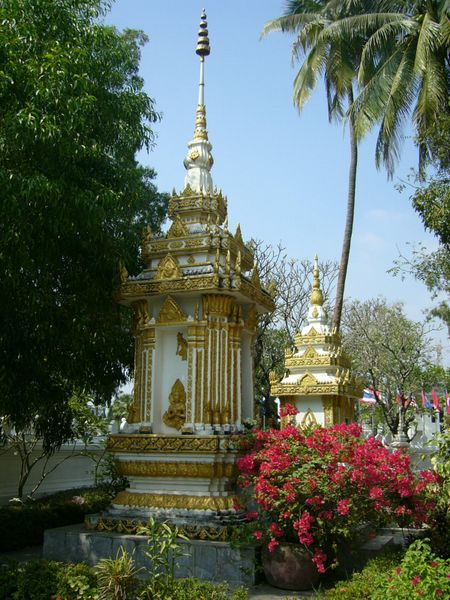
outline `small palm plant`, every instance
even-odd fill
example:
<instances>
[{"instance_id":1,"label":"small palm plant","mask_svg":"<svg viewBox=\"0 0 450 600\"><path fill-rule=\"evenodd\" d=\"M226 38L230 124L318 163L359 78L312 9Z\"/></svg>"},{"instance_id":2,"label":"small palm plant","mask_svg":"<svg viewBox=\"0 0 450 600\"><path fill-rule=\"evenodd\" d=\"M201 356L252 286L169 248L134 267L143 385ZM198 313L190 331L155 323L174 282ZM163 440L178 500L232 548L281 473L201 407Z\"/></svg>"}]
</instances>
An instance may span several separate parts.
<instances>
[{"instance_id":1,"label":"small palm plant","mask_svg":"<svg viewBox=\"0 0 450 600\"><path fill-rule=\"evenodd\" d=\"M95 569L98 585L99 594L98 600L131 600L135 598L135 593L138 587L137 575L141 569L136 568L134 559L132 555L130 556L124 548L120 548L115 559L104 559L99 562Z\"/></svg>"}]
</instances>

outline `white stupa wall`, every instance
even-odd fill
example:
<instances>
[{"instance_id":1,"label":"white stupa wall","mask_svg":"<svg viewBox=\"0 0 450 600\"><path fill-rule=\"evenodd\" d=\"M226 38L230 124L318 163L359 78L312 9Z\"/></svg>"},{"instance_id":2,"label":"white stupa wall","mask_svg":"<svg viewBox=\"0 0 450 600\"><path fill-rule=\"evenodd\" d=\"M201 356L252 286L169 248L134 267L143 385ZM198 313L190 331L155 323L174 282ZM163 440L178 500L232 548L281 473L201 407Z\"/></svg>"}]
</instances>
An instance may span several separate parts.
<instances>
[{"instance_id":1,"label":"white stupa wall","mask_svg":"<svg viewBox=\"0 0 450 600\"><path fill-rule=\"evenodd\" d=\"M176 333L181 332L186 339L187 333L187 328L182 326L177 325L172 327L157 328L156 333L156 348L157 348L155 364L154 396L154 412L153 433L173 433L173 429L165 425L162 418L169 405L169 395L176 380L180 379L185 389L187 389L187 360L183 361L181 357L176 354L177 346L177 342Z\"/></svg>"},{"instance_id":2,"label":"white stupa wall","mask_svg":"<svg viewBox=\"0 0 450 600\"><path fill-rule=\"evenodd\" d=\"M295 406L299 412L296 416L296 423L300 425L306 414L309 410L313 413L318 425L325 426L325 417L323 407L323 402L321 396L309 396L301 399L297 399Z\"/></svg>"}]
</instances>

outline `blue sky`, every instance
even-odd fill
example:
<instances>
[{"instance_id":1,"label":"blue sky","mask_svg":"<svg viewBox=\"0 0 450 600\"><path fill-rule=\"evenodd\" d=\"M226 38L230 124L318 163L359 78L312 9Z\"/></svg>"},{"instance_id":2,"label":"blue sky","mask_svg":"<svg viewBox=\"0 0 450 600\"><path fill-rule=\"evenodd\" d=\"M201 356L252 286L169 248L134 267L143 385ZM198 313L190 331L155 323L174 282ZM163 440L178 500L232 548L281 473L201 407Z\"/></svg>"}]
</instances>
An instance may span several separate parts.
<instances>
[{"instance_id":1,"label":"blue sky","mask_svg":"<svg viewBox=\"0 0 450 600\"><path fill-rule=\"evenodd\" d=\"M212 173L214 183L228 198L230 229L240 222L244 239L257 238L275 245L280 242L292 258L311 258L317 253L321 259L339 260L345 217L349 157L347 132L341 124L329 124L323 87L318 88L301 114L292 105L292 84L296 69L291 64L291 37L276 33L260 41L260 32L267 21L283 13L284 0L201 0L116 0L106 20L120 28L140 28L151 38L142 51L141 71L147 92L154 98L163 120L154 128L157 133L156 147L149 155L142 154L139 160L157 170L157 185L162 191L182 190L185 170L182 163L193 132L199 68L195 47L201 9L206 8L211 50L205 64L207 124L215 162ZM407 135L403 148L402 160L392 181L388 181L385 172L376 170L374 160L375 136L370 136L360 145L355 221L346 292L347 297L363 299L383 295L390 301L404 301L407 315L416 320L422 319L422 311L431 306L430 296L423 285L409 278L403 281L387 273L400 251L407 254L409 242L422 242L432 249L437 245L433 237L425 232L419 218L410 206L408 190L401 194L394 188L417 164L417 152ZM447 336L443 332L436 335L445 346L446 364L450 355Z\"/></svg>"}]
</instances>

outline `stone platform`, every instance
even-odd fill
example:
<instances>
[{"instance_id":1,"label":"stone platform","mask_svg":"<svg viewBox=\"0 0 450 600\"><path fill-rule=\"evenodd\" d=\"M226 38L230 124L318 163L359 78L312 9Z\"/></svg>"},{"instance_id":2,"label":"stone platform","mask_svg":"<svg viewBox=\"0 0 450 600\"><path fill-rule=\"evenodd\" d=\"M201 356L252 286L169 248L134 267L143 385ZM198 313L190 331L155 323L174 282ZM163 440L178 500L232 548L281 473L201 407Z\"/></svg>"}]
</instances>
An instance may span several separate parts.
<instances>
[{"instance_id":1,"label":"stone platform","mask_svg":"<svg viewBox=\"0 0 450 600\"><path fill-rule=\"evenodd\" d=\"M123 546L129 554L133 553L137 567L143 567L151 572L151 563L142 551L147 542L144 536L107 532L87 531L82 524L45 530L43 557L48 560L79 563L84 562L92 566L104 558L114 558ZM256 550L252 545L233 549L230 543L206 540L179 540L181 550L185 555L178 559L179 567L175 573L175 578L194 577L209 581L220 582L225 581L233 587L238 585L251 586L255 584Z\"/></svg>"}]
</instances>

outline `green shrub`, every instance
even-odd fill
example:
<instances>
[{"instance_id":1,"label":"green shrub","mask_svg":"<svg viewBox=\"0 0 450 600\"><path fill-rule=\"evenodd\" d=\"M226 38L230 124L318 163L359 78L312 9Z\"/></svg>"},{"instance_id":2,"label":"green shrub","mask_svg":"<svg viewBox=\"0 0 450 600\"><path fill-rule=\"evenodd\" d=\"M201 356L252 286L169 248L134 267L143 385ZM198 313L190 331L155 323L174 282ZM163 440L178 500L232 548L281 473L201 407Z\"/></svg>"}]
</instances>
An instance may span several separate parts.
<instances>
[{"instance_id":1,"label":"green shrub","mask_svg":"<svg viewBox=\"0 0 450 600\"><path fill-rule=\"evenodd\" d=\"M108 485L97 488L66 491L34 501L30 501L20 505L0 507L0 552L5 552L22 548L28 546L42 544L45 529L84 522L85 515L103 510L109 505L117 492L116 488ZM9 535L14 530L14 536Z\"/></svg>"},{"instance_id":2,"label":"green shrub","mask_svg":"<svg viewBox=\"0 0 450 600\"><path fill-rule=\"evenodd\" d=\"M17 591L17 582L19 571L19 563L15 561L9 561L3 564L0 564L0 600L10 600L13 598L13 594Z\"/></svg>"},{"instance_id":3,"label":"green shrub","mask_svg":"<svg viewBox=\"0 0 450 600\"><path fill-rule=\"evenodd\" d=\"M14 593L11 598L15 600L48 600L54 596L57 592L57 584L59 572L65 566L61 563L51 562L39 559L20 564L18 572L17 581L17 589Z\"/></svg>"},{"instance_id":4,"label":"green shrub","mask_svg":"<svg viewBox=\"0 0 450 600\"><path fill-rule=\"evenodd\" d=\"M412 598L421 597L427 600L437 598L449 598L450 580L450 559L443 559L432 553L428 540L417 540L409 547L400 564L386 576L381 578L377 587L372 596L373 600L408 600Z\"/></svg>"},{"instance_id":5,"label":"green shrub","mask_svg":"<svg viewBox=\"0 0 450 600\"><path fill-rule=\"evenodd\" d=\"M241 587L235 589L231 596L229 586L225 583L220 584L200 580L192 578L174 580L172 589L162 598L173 598L177 600L230 600L248 600L248 593L246 589Z\"/></svg>"},{"instance_id":6,"label":"green shrub","mask_svg":"<svg viewBox=\"0 0 450 600\"><path fill-rule=\"evenodd\" d=\"M350 579L337 582L333 588L325 591L322 597L334 600L364 600L372 598L372 592L377 587L380 580L386 577L390 570L398 564L401 558L401 553L395 552L381 555L369 561L362 571L354 573Z\"/></svg>"},{"instance_id":7,"label":"green shrub","mask_svg":"<svg viewBox=\"0 0 450 600\"><path fill-rule=\"evenodd\" d=\"M93 600L97 598L97 579L93 569L84 563L78 564L70 564L65 566L58 572L57 579L57 598L59 597L63 600Z\"/></svg>"}]
</instances>

